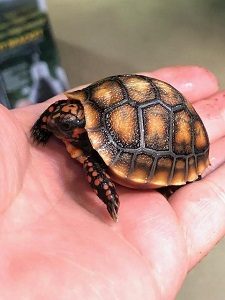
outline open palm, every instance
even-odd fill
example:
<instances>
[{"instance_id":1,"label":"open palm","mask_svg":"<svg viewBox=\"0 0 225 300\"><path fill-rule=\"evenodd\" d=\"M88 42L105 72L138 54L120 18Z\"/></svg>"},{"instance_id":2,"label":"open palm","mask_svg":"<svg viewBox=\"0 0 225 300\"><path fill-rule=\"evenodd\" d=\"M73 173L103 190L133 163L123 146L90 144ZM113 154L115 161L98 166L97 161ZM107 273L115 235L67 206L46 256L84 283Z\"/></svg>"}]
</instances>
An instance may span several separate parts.
<instances>
[{"instance_id":1,"label":"open palm","mask_svg":"<svg viewBox=\"0 0 225 300\"><path fill-rule=\"evenodd\" d=\"M187 273L215 244L225 234L225 93L217 92L218 87L214 76L205 69L190 66L184 67L167 68L146 74L166 81L174 86L193 102L207 129L211 143L210 156L211 164L202 180L183 187L173 194L168 201L157 191L139 191L118 187L121 203L118 224L111 221L104 206L92 192L83 174L81 166L71 159L62 144L54 138L44 147L33 145L30 139L29 130L42 111L51 103L63 97L58 96L45 103L11 111L1 106L0 111L1 122L0 131L1 148L0 173L0 246L1 250L0 261L0 287L1 299L61 299L65 300L74 299L110 299L152 299L173 299L178 291Z\"/></svg>"}]
</instances>

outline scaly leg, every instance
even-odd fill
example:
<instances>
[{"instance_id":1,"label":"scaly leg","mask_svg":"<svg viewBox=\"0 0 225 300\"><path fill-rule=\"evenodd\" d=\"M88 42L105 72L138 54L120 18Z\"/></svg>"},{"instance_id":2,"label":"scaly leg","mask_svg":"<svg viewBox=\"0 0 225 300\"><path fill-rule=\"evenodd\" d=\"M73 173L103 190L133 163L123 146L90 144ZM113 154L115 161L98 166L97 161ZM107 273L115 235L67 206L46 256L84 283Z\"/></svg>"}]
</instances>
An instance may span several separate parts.
<instances>
[{"instance_id":1,"label":"scaly leg","mask_svg":"<svg viewBox=\"0 0 225 300\"><path fill-rule=\"evenodd\" d=\"M41 115L35 123L31 129L31 136L34 142L38 144L46 144L51 136L52 134L52 132L48 130L47 126L48 120L49 117L50 119L50 115L54 112L59 108L59 104L63 104L62 105L68 102L68 100L62 100L58 101L49 106Z\"/></svg>"},{"instance_id":2,"label":"scaly leg","mask_svg":"<svg viewBox=\"0 0 225 300\"><path fill-rule=\"evenodd\" d=\"M65 142L67 150L70 153L71 157L77 159L83 166L85 172L87 176L88 181L91 187L99 198L101 200L106 204L108 212L114 221L117 221L118 217L119 202L119 198L116 192L116 189L114 184L100 163L93 157L89 156L85 156L81 149L77 148L71 144Z\"/></svg>"},{"instance_id":3,"label":"scaly leg","mask_svg":"<svg viewBox=\"0 0 225 300\"><path fill-rule=\"evenodd\" d=\"M112 182L110 177L105 171L99 163L90 157L87 157L83 165L85 171L87 175L88 181L91 187L100 199L106 204L108 212L114 221L118 220L119 198L116 192L116 189L114 183Z\"/></svg>"}]
</instances>

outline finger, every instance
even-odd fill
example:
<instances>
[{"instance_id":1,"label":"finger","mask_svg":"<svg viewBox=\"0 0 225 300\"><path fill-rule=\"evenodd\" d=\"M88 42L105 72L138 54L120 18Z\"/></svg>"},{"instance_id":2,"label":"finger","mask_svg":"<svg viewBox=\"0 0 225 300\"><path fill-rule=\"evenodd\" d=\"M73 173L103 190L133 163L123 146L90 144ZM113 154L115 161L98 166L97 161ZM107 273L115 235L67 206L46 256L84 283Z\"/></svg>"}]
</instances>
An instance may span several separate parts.
<instances>
[{"instance_id":1,"label":"finger","mask_svg":"<svg viewBox=\"0 0 225 300\"><path fill-rule=\"evenodd\" d=\"M194 106L196 110L199 114L202 119L204 124L206 127L209 136L210 142L212 142L221 137L225 135L225 91L222 91L217 93L213 96L209 98L196 102Z\"/></svg>"},{"instance_id":2,"label":"finger","mask_svg":"<svg viewBox=\"0 0 225 300\"><path fill-rule=\"evenodd\" d=\"M117 224L117 228L123 235L146 259L150 263L151 269L161 289L162 299L174 299L174 292L178 290L181 285L186 273L187 268L186 263L186 251L184 247L185 243L177 221L177 218L169 204L162 195L155 191L134 191L122 189L120 192L121 198L121 205L119 215L119 223Z\"/></svg>"},{"instance_id":3,"label":"finger","mask_svg":"<svg viewBox=\"0 0 225 300\"><path fill-rule=\"evenodd\" d=\"M224 163L225 163L225 151L221 151L221 149L225 149L225 137L222 138L216 141L210 145L210 153L209 155L210 165L206 170L204 173L204 177L211 173Z\"/></svg>"},{"instance_id":4,"label":"finger","mask_svg":"<svg viewBox=\"0 0 225 300\"><path fill-rule=\"evenodd\" d=\"M175 67L170 67L162 68L152 72L144 72L139 74L141 74L159 79L169 83L180 91L189 100L193 102L200 99L208 97L218 91L218 83L215 75L208 70L204 68L197 66L177 66Z\"/></svg>"},{"instance_id":5,"label":"finger","mask_svg":"<svg viewBox=\"0 0 225 300\"><path fill-rule=\"evenodd\" d=\"M186 243L188 251L189 263L189 270L202 259L225 234L225 188L224 184L225 172L225 165L223 165L207 176L203 180L187 185L171 196L171 204L178 217L186 239Z\"/></svg>"},{"instance_id":6,"label":"finger","mask_svg":"<svg viewBox=\"0 0 225 300\"><path fill-rule=\"evenodd\" d=\"M7 109L4 106L0 105L1 124L0 129L1 144L0 153L0 213L4 211L7 208L14 198L19 192L22 186L23 178L25 174L29 158L29 154L27 146L27 142L23 132L21 129L20 125L14 117L12 113Z\"/></svg>"}]
</instances>

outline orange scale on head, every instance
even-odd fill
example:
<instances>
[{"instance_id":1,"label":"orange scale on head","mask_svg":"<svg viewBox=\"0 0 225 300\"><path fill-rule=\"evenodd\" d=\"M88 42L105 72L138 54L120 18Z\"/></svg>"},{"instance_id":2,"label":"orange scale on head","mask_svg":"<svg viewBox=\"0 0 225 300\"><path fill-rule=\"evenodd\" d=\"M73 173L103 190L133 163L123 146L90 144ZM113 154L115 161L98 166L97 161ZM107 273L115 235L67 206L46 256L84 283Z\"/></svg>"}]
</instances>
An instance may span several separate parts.
<instances>
[{"instance_id":1,"label":"orange scale on head","mask_svg":"<svg viewBox=\"0 0 225 300\"><path fill-rule=\"evenodd\" d=\"M70 107L70 110L71 114L76 115L77 115L78 108L77 104L76 106Z\"/></svg>"},{"instance_id":2,"label":"orange scale on head","mask_svg":"<svg viewBox=\"0 0 225 300\"><path fill-rule=\"evenodd\" d=\"M71 109L72 108L67 105L66 105L62 107L62 111L65 112L69 112Z\"/></svg>"},{"instance_id":3,"label":"orange scale on head","mask_svg":"<svg viewBox=\"0 0 225 300\"><path fill-rule=\"evenodd\" d=\"M96 177L98 174L95 170L92 174L92 176Z\"/></svg>"}]
</instances>

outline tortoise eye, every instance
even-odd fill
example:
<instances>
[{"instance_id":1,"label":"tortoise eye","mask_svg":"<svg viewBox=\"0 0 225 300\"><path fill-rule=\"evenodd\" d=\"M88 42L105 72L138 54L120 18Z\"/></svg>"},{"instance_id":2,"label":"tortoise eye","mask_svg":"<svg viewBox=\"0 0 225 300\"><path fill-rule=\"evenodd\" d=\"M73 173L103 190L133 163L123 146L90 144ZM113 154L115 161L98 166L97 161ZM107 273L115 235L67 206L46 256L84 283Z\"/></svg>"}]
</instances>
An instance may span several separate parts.
<instances>
[{"instance_id":1,"label":"tortoise eye","mask_svg":"<svg viewBox=\"0 0 225 300\"><path fill-rule=\"evenodd\" d=\"M70 122L63 122L60 124L60 128L64 131L68 131L72 129L72 123Z\"/></svg>"}]
</instances>

